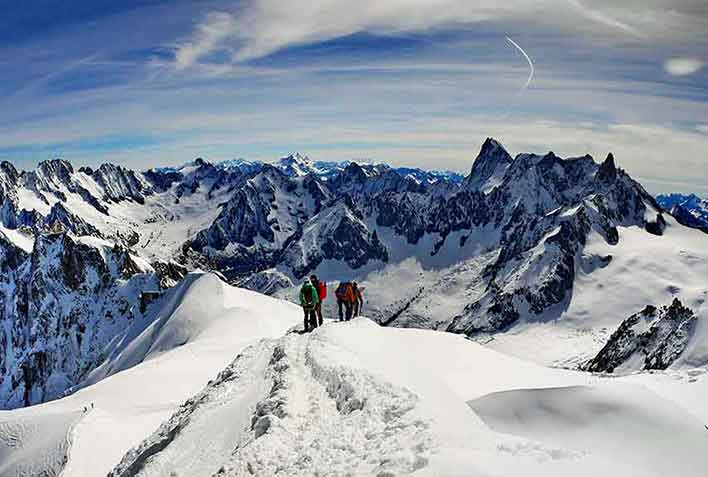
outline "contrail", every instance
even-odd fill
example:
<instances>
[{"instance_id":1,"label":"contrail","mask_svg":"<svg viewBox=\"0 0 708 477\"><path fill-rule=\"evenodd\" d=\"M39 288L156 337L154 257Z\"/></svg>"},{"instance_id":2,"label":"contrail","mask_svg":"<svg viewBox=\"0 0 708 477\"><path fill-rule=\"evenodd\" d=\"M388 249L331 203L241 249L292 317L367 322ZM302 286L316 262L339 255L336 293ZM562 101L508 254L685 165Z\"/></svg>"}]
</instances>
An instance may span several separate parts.
<instances>
[{"instance_id":1,"label":"contrail","mask_svg":"<svg viewBox=\"0 0 708 477\"><path fill-rule=\"evenodd\" d=\"M531 59L527 53L514 41L510 37L506 36L506 39L517 49L518 49L528 62L530 68L530 72L527 81L521 89L518 94L522 94L528 88L530 84L533 79L535 71L534 65Z\"/></svg>"}]
</instances>

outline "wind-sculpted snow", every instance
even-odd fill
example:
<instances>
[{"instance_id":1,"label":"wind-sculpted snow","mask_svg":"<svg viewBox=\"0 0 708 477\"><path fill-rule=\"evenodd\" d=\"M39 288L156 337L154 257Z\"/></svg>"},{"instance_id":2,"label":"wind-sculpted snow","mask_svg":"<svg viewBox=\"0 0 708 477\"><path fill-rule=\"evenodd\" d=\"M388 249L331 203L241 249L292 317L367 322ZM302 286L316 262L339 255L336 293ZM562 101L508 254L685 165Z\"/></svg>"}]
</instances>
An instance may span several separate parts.
<instances>
[{"instance_id":1,"label":"wind-sculpted snow","mask_svg":"<svg viewBox=\"0 0 708 477\"><path fill-rule=\"evenodd\" d=\"M333 364L330 355L322 355L321 343L292 334L280 340L263 342L246 350L201 393L186 402L151 438L127 454L111 475L118 476L149 475L168 475L173 472L195 475L270 475L276 473L287 475L308 475L332 472L334 464L337 473L370 474L412 472L426 467L434 442L427 422L415 417L418 397L410 391L381 382L373 376L348 369L344 363ZM195 439L209 445L191 451Z\"/></svg>"},{"instance_id":2,"label":"wind-sculpted snow","mask_svg":"<svg viewBox=\"0 0 708 477\"><path fill-rule=\"evenodd\" d=\"M179 285L166 293L164 299L153 304L155 318L135 323L117 345L102 367L98 368L82 388L68 396L42 405L9 411L0 411L0 441L6 428L14 436L16 428L26 421L36 424L37 432L26 434L21 446L8 448L9 455L0 453L0 468L17 462L34 463L35 467L51 457L62 466L53 475L75 476L106 475L130 448L137 445L221 370L245 348L263 338L277 338L301 320L300 311L293 305L248 291L228 286L213 274L191 274ZM54 416L67 416L66 425L74 423L70 432L71 446L66 454L67 431ZM1 476L16 474L0 472ZM91 411L81 413L87 406Z\"/></svg>"},{"instance_id":3,"label":"wind-sculpted snow","mask_svg":"<svg viewBox=\"0 0 708 477\"><path fill-rule=\"evenodd\" d=\"M629 474L616 469L607 475L659 476L677 475L698 477L705 474L705 467L708 463L705 452L708 447L708 434L703 424L685 410L668 400L662 399L642 386L604 383L596 386L574 386L561 388L516 390L492 394L470 402L470 405L493 430L575 450L602 460L620 463L629 468ZM650 451L660 448L661 452Z\"/></svg>"},{"instance_id":4,"label":"wind-sculpted snow","mask_svg":"<svg viewBox=\"0 0 708 477\"><path fill-rule=\"evenodd\" d=\"M685 475L701 475L708 445L701 420L705 420L706 374L696 370L606 379L597 374L546 368L501 354L457 335L424 330L384 328L362 317L347 323L330 323L306 335L293 329L302 319L301 310L292 304L226 285L213 274L192 274L153 305L155 317L148 326L135 324L91 384L60 400L19 410L0 412L0 430L15 429L22 420L49 424L53 415L82 416L78 422L66 420L71 429L57 425L43 435L24 433L23 447L10 449L6 462L41 463L50 455L67 457L59 470L64 476L111 475L396 475L412 473L427 475L502 475L561 476L632 475L654 477L666 475L667 466L679 458ZM528 416L529 427L514 425L513 416ZM638 437L621 452L628 431ZM487 401L484 409L466 404ZM81 408L96 403L86 415Z\"/></svg>"}]
</instances>

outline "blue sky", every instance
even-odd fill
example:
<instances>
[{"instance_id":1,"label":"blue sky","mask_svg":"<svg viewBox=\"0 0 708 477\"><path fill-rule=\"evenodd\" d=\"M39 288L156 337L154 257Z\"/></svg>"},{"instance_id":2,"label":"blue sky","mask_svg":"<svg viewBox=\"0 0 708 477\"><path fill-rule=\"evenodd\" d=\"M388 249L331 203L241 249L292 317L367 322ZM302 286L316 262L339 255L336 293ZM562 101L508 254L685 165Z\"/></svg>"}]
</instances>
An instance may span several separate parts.
<instances>
[{"instance_id":1,"label":"blue sky","mask_svg":"<svg viewBox=\"0 0 708 477\"><path fill-rule=\"evenodd\" d=\"M275 0L213 1L92 1L30 0L21 3L3 0L0 21L0 157L26 169L51 157L63 157L77 164L94 165L108 161L138 168L182 163L199 156L215 161L237 157L270 160L297 150L321 160L364 159L440 169L468 170L481 142L489 135L500 139L512 153L552 151L567 156L590 153L600 160L611 150L620 164L654 191L689 190L708 194L708 67L708 7L703 0L658 1L512 0L507 2L454 0L312 0L304 3ZM513 39L530 57L536 71L527 90L522 88L531 72L524 56L505 37Z\"/></svg>"}]
</instances>

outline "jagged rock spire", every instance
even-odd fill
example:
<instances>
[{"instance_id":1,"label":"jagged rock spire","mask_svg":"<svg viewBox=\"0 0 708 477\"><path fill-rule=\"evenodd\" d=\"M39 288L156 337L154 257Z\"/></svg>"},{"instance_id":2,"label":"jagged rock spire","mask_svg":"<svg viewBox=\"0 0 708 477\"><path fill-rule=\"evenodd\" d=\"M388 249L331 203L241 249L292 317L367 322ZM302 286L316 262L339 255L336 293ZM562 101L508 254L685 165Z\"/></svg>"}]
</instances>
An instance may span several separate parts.
<instances>
[{"instance_id":1,"label":"jagged rock spire","mask_svg":"<svg viewBox=\"0 0 708 477\"><path fill-rule=\"evenodd\" d=\"M490 178L497 176L502 175L513 160L511 156L499 142L489 136L483 144L477 157L474 162L470 173L466 178L464 182L467 187L478 189L485 189Z\"/></svg>"},{"instance_id":2,"label":"jagged rock spire","mask_svg":"<svg viewBox=\"0 0 708 477\"><path fill-rule=\"evenodd\" d=\"M600 166L597 172L596 176L596 180L602 183L611 183L616 179L617 175L617 169L615 163L614 155L610 152L607 157Z\"/></svg>"}]
</instances>

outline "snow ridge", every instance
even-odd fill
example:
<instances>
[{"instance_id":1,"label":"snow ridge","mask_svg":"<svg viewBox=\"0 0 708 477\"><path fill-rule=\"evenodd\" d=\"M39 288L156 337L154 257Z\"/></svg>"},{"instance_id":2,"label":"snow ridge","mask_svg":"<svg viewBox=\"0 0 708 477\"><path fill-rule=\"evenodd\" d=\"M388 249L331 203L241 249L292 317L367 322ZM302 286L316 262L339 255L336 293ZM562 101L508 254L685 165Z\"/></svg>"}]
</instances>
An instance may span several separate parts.
<instances>
[{"instance_id":1,"label":"snow ridge","mask_svg":"<svg viewBox=\"0 0 708 477\"><path fill-rule=\"evenodd\" d=\"M278 472L290 475L308 475L327 472L334 463L342 472L376 474L383 472L408 473L425 467L433 447L433 438L425 421L414 417L418 398L409 391L382 383L371 375L359 373L345 367L335 366L320 356L322 343L313 335L290 334L279 340L264 341L246 350L203 391L185 403L176 414L138 448L129 452L110 475L117 476L151 475L155 473L185 472L193 474L213 473L217 475L264 475ZM238 411L239 417L231 414L228 440L222 435L217 442L222 448L183 455L184 447L201 430L214 428L216 418ZM245 392L245 386L252 386L261 374L266 381L257 384L260 393Z\"/></svg>"}]
</instances>

